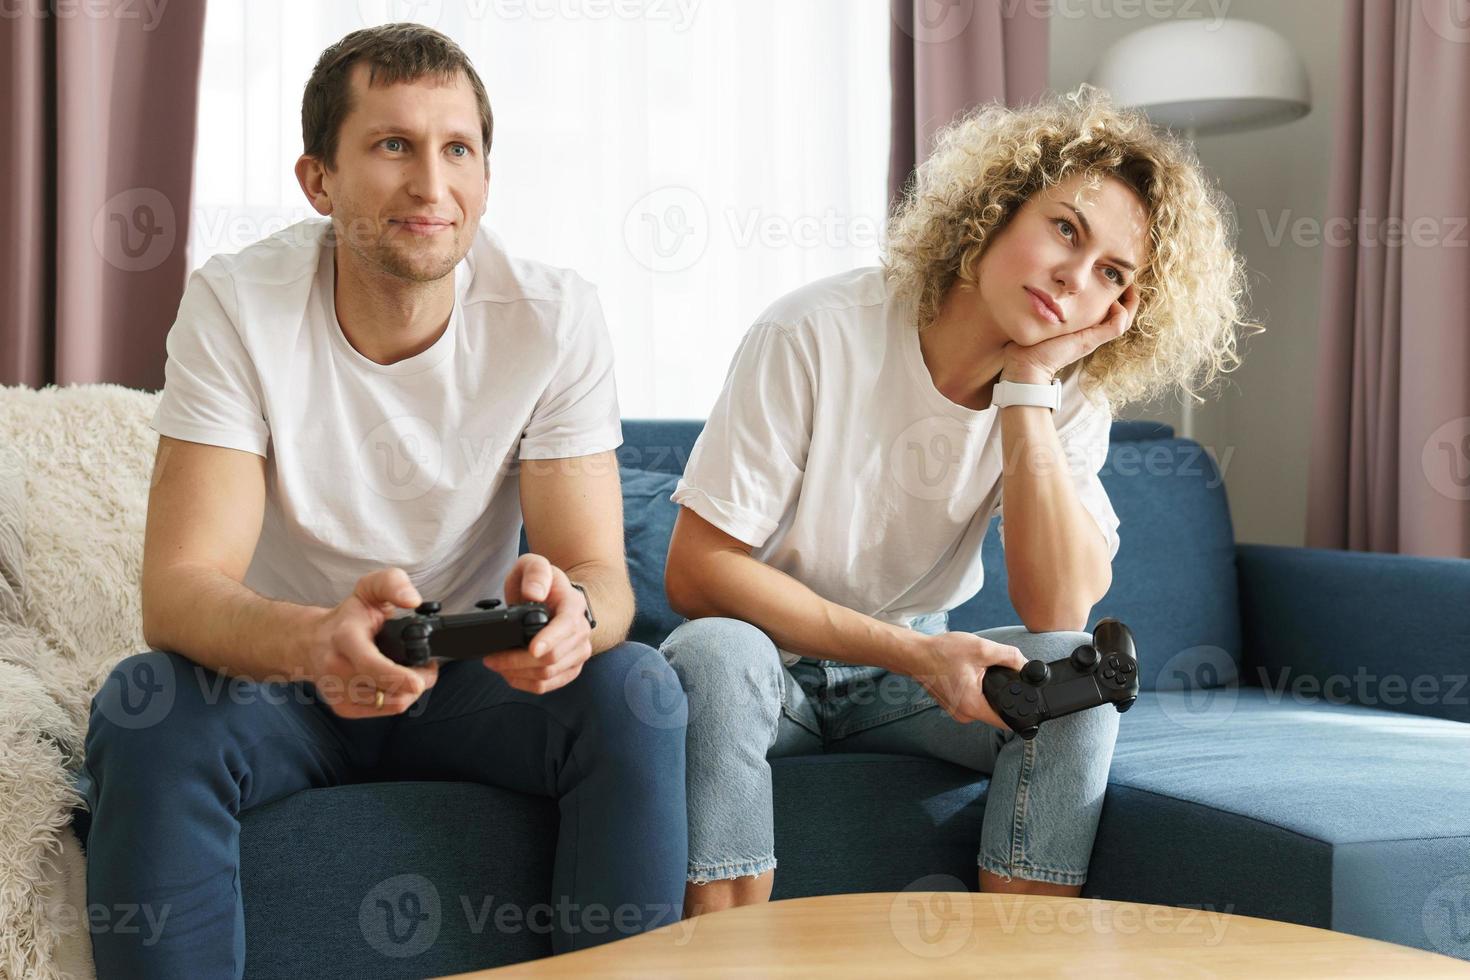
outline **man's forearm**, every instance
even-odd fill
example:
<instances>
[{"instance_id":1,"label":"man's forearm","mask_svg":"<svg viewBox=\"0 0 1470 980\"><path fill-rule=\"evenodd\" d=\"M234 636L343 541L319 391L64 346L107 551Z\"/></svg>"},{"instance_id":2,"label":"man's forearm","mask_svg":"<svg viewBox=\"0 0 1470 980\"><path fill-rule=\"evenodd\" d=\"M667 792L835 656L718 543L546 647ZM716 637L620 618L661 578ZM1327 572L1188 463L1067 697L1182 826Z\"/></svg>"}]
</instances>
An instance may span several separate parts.
<instances>
[{"instance_id":1,"label":"man's forearm","mask_svg":"<svg viewBox=\"0 0 1470 980\"><path fill-rule=\"evenodd\" d=\"M1003 452L1003 503L1006 538L1005 556L1011 600L1031 631L1083 629L1087 614L1106 591L1111 574L1107 543L1093 518L1078 499L1049 409L1035 406L1007 406L1000 409Z\"/></svg>"},{"instance_id":2,"label":"man's forearm","mask_svg":"<svg viewBox=\"0 0 1470 980\"><path fill-rule=\"evenodd\" d=\"M921 635L911 630L883 622L822 598L801 582L747 554L719 550L702 557L702 568L679 591L678 612L689 617L723 616L738 619L759 627L783 650L815 658L839 660L852 664L871 665L910 676L919 667Z\"/></svg>"},{"instance_id":3,"label":"man's forearm","mask_svg":"<svg viewBox=\"0 0 1470 980\"><path fill-rule=\"evenodd\" d=\"M592 649L594 654L601 653L624 642L631 627L635 610L635 599L626 569L613 566L603 562L590 561L563 570L569 579L584 587L597 624L592 633Z\"/></svg>"},{"instance_id":4,"label":"man's forearm","mask_svg":"<svg viewBox=\"0 0 1470 980\"><path fill-rule=\"evenodd\" d=\"M159 573L145 585L144 641L152 648L180 653L197 663L225 674L257 680L304 677L306 652L312 629L330 612L326 609L266 599L212 567L183 565Z\"/></svg>"}]
</instances>

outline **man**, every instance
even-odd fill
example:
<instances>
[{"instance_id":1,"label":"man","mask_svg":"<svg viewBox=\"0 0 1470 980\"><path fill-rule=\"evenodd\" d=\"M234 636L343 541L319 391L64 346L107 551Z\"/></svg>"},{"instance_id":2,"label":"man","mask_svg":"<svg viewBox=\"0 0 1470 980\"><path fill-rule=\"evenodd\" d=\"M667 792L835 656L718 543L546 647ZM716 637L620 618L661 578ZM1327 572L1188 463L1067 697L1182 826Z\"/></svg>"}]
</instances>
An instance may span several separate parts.
<instances>
[{"instance_id":1,"label":"man","mask_svg":"<svg viewBox=\"0 0 1470 980\"><path fill-rule=\"evenodd\" d=\"M88 903L168 909L160 934L98 932L93 948L99 976L241 977L245 964L238 872L239 813L306 789L376 778L431 776L471 780L558 798L562 815L552 899L572 912L552 922L554 950L573 950L679 919L686 857L684 728L644 723L624 692L630 668L678 685L656 650L624 642L635 604L623 555L620 483L613 451L622 442L609 339L594 290L573 273L508 257L479 222L486 208L492 116L480 78L450 39L415 24L354 31L322 55L305 90L299 184L320 215L233 255L216 257L192 276L169 337L166 387L152 424L160 438L148 511L142 590L146 652L123 660L94 699L82 785L88 804ZM385 619L431 598L447 613L467 612L502 585L505 602L544 601L553 617L527 648L414 669L393 663L372 642ZM156 719L118 710L151 688L172 698ZM262 696L269 682L294 684L295 697ZM636 920L609 914L627 903L651 912ZM523 520L531 554L515 557Z\"/></svg>"}]
</instances>

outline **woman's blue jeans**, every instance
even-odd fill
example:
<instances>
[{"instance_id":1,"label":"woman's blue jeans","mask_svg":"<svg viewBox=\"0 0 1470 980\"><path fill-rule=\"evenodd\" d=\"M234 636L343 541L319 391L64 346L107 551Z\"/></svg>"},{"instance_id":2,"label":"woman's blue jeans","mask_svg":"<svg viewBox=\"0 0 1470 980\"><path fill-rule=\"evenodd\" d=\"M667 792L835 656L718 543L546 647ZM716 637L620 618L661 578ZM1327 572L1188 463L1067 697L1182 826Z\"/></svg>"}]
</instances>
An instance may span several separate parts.
<instances>
[{"instance_id":1,"label":"woman's blue jeans","mask_svg":"<svg viewBox=\"0 0 1470 980\"><path fill-rule=\"evenodd\" d=\"M1031 741L981 722L957 723L915 679L874 667L805 658L787 669L771 639L756 626L734 619L712 618L684 622L660 648L678 675L688 697L689 881L696 883L759 874L775 868L770 758L828 752L879 752L937 758L991 775L976 863L998 876L1076 885L1085 882L1120 718L1114 706L1105 705L1047 721ZM1066 658L1079 645L1092 642L1089 633L1066 631L1033 634L1020 625L980 631L977 636L1017 647L1029 658L1052 661ZM947 617L941 613L917 619L913 628L929 634L945 632ZM873 810L882 810L881 789L874 787Z\"/></svg>"},{"instance_id":2,"label":"woman's blue jeans","mask_svg":"<svg viewBox=\"0 0 1470 980\"><path fill-rule=\"evenodd\" d=\"M86 846L88 908L139 908L136 930L94 930L93 948L98 977L239 978L244 972L245 938L239 871L239 814L306 789L380 780L430 778L475 781L559 800L560 820L551 890L553 907L552 944L557 953L592 946L681 919L687 857L683 698L671 669L652 647L627 643L590 658L576 680L542 696L517 691L477 660L442 663L438 682L404 713L380 718L344 720L319 699L310 683L274 684L226 678L175 653L151 651L127 657L114 669L93 701L80 788L91 810L77 819ZM425 826L436 832L477 815L423 813ZM616 911L628 904L641 910L636 922Z\"/></svg>"}]
</instances>

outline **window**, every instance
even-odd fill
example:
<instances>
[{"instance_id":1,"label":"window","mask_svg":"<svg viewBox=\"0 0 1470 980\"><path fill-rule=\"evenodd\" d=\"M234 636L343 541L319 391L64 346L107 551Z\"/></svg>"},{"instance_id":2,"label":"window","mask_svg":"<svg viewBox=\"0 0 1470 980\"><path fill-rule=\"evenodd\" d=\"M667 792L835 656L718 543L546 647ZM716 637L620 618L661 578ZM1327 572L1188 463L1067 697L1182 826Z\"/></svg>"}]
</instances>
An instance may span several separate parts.
<instances>
[{"instance_id":1,"label":"window","mask_svg":"<svg viewBox=\"0 0 1470 980\"><path fill-rule=\"evenodd\" d=\"M877 262L884 216L889 133L888 8L882 0L435 0L310 4L265 0L211 0L207 17L189 254L192 268L216 253L235 251L315 212L308 206L291 170L301 151L300 97L319 52L354 28L396 20L417 19L450 35L466 50L484 81L496 117L487 223L514 254L574 269L597 285L617 351L620 404L625 417L705 417L721 387L736 344L756 315L778 296L814 278Z\"/></svg>"}]
</instances>

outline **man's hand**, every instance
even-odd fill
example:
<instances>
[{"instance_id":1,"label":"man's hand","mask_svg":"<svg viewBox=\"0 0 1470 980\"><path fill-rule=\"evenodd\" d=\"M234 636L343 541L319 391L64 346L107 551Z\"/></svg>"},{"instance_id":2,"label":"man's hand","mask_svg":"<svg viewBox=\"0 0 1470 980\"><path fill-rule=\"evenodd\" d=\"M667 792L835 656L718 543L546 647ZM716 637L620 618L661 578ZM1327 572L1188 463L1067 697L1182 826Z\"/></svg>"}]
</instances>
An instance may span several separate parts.
<instances>
[{"instance_id":1,"label":"man's hand","mask_svg":"<svg viewBox=\"0 0 1470 980\"><path fill-rule=\"evenodd\" d=\"M981 683L987 667L997 665L1019 671L1027 659L1017 647L991 641L966 632L950 632L922 638L920 662L910 675L927 689L945 711L961 723L980 721L1004 731L1011 730L992 709L982 690Z\"/></svg>"},{"instance_id":2,"label":"man's hand","mask_svg":"<svg viewBox=\"0 0 1470 980\"><path fill-rule=\"evenodd\" d=\"M1090 354L1099 347L1122 336L1133 323L1140 299L1136 285L1130 284L1119 299L1111 303L1108 311L1101 322L1027 346L1018 346L1013 341L1006 344L1003 350L1005 361L1000 378L1019 383L1046 384L1064 368Z\"/></svg>"},{"instance_id":3,"label":"man's hand","mask_svg":"<svg viewBox=\"0 0 1470 980\"><path fill-rule=\"evenodd\" d=\"M506 579L504 592L507 605L531 601L544 603L551 612L551 620L533 639L529 647L492 653L483 658L484 665L502 675L511 687L531 694L543 694L558 689L576 678L592 653L591 630L586 617L587 604L582 593L572 587L566 574L541 555L527 554L521 556Z\"/></svg>"},{"instance_id":4,"label":"man's hand","mask_svg":"<svg viewBox=\"0 0 1470 980\"><path fill-rule=\"evenodd\" d=\"M310 642L304 670L324 702L339 716L350 720L399 714L415 703L438 680L438 662L432 661L424 667L412 668L394 663L375 647L374 639L381 626L400 608L414 608L423 601L404 570L388 567L359 578L352 595L327 614L316 627ZM378 689L385 693L382 708L374 706Z\"/></svg>"}]
</instances>

